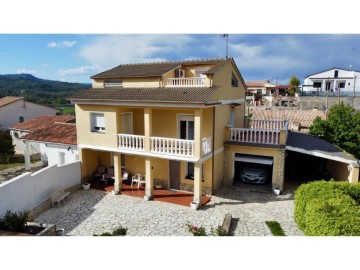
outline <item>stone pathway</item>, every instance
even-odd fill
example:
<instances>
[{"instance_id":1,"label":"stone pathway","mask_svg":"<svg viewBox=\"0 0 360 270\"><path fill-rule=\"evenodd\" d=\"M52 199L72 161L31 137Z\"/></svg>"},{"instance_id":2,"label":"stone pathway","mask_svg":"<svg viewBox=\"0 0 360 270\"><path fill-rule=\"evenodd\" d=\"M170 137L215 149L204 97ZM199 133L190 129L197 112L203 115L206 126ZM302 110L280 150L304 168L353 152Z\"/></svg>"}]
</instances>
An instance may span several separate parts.
<instances>
[{"instance_id":1,"label":"stone pathway","mask_svg":"<svg viewBox=\"0 0 360 270\"><path fill-rule=\"evenodd\" d=\"M293 202L292 193L276 196L269 192L259 192L239 187L235 189L222 188L211 201L200 210L195 211L188 207L154 201L146 201L141 198L137 198L124 195L116 196L106 192L92 189L88 190L80 190L71 195L65 205L49 209L33 221L38 222L56 224L58 228L64 228L66 235L78 235L89 236L106 232L111 232L120 225L128 228L127 234L133 236L190 236L186 226L187 222L198 226L203 225L208 232L222 223L224 215L228 212L232 214L233 220L230 229L231 234L235 236L272 236L264 221L273 220L279 222L287 235L303 235L295 223L293 217Z\"/></svg>"}]
</instances>

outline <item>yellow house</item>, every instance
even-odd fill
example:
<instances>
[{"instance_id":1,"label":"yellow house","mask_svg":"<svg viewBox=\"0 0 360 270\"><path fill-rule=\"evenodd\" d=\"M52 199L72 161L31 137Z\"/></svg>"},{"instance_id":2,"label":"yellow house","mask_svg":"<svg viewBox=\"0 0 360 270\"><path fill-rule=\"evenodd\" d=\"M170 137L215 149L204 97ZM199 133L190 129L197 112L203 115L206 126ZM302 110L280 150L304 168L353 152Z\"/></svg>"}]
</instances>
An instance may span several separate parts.
<instances>
[{"instance_id":1,"label":"yellow house","mask_svg":"<svg viewBox=\"0 0 360 270\"><path fill-rule=\"evenodd\" d=\"M188 191L194 194L193 203L201 207L201 195L206 194L210 195L223 185L233 186L234 179L239 177L238 162L252 162L269 165L273 188L282 189L283 185L286 141L288 132L286 121L253 121L247 129L244 125L245 108L244 104L246 85L233 59L215 59L122 65L92 76L92 88L74 95L69 99L75 104L78 140L78 149L81 162L82 174L84 179L92 175L98 166L113 167L115 174L114 192L120 194L122 186L121 172L124 167L133 174L140 173L145 175L145 199L150 200L153 195L153 188L155 184L171 189Z\"/></svg>"}]
</instances>

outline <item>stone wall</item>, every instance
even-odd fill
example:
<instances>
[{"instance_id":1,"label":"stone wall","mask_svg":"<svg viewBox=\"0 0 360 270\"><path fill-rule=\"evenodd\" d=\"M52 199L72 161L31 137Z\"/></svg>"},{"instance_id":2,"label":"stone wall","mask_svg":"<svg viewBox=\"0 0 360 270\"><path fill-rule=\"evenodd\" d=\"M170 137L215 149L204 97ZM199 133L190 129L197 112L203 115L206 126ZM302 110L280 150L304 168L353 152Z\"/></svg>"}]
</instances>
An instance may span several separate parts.
<instances>
[{"instance_id":1,"label":"stone wall","mask_svg":"<svg viewBox=\"0 0 360 270\"><path fill-rule=\"evenodd\" d=\"M192 184L187 184L181 183L180 186L180 190L189 192L193 193L194 188ZM203 185L202 190L202 194L205 195L212 195L211 188L207 187L204 187Z\"/></svg>"},{"instance_id":2,"label":"stone wall","mask_svg":"<svg viewBox=\"0 0 360 270\"><path fill-rule=\"evenodd\" d=\"M285 150L279 150L279 156L278 169L278 173L277 182L275 186L272 187L275 188L276 188L281 190L282 192L284 184L284 180L285 162Z\"/></svg>"},{"instance_id":3,"label":"stone wall","mask_svg":"<svg viewBox=\"0 0 360 270\"><path fill-rule=\"evenodd\" d=\"M310 109L317 108L323 110L325 109L326 105L326 95L325 97L315 96L302 96L300 99L299 104L299 108L302 109ZM360 97L354 97L356 98L350 97L340 97L340 102L342 102L345 104L347 104L352 106L354 99L354 108L358 110L360 109ZM328 99L328 106L330 107L334 105L335 104L339 104L339 97L329 96Z\"/></svg>"}]
</instances>

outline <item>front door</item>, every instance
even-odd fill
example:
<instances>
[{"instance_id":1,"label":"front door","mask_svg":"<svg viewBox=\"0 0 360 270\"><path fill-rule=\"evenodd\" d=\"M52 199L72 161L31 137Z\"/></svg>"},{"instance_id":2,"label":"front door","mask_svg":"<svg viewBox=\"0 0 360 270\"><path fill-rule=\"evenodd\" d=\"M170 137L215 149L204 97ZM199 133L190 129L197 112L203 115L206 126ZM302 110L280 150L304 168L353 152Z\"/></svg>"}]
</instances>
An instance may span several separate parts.
<instances>
[{"instance_id":1,"label":"front door","mask_svg":"<svg viewBox=\"0 0 360 270\"><path fill-rule=\"evenodd\" d=\"M170 160L169 161L169 169L170 185L170 189L180 190L180 161Z\"/></svg>"}]
</instances>

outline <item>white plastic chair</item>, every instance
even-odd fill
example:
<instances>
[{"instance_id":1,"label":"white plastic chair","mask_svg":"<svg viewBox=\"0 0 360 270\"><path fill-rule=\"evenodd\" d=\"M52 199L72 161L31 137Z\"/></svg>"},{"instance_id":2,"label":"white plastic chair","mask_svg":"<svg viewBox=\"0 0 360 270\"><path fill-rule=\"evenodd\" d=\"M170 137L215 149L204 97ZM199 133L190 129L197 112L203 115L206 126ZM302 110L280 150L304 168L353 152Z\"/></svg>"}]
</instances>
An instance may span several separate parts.
<instances>
[{"instance_id":1,"label":"white plastic chair","mask_svg":"<svg viewBox=\"0 0 360 270\"><path fill-rule=\"evenodd\" d=\"M136 173L133 177L132 175L131 188L133 185L133 183L137 183L139 188L140 184L139 184L142 178L142 174L140 173Z\"/></svg>"},{"instance_id":2,"label":"white plastic chair","mask_svg":"<svg viewBox=\"0 0 360 270\"><path fill-rule=\"evenodd\" d=\"M146 180L145 175L143 175L140 180L139 182L138 180L138 187L139 189L141 184L146 184Z\"/></svg>"}]
</instances>

